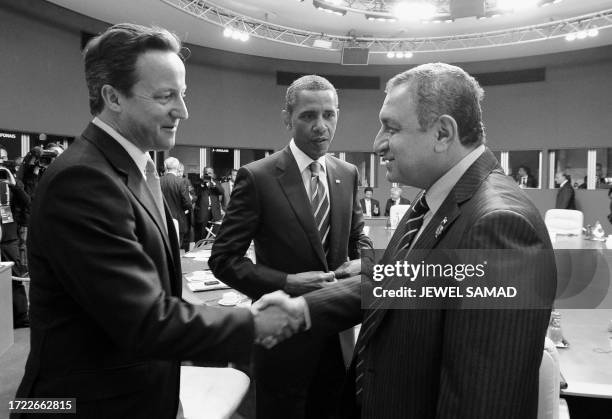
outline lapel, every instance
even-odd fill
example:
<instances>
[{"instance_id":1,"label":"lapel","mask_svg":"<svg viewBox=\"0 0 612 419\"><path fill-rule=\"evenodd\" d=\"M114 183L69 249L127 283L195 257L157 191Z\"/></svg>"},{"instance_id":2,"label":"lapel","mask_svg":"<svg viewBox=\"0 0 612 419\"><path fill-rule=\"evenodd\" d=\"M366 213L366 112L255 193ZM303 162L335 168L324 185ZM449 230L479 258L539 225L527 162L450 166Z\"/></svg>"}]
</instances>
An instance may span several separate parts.
<instances>
[{"instance_id":1,"label":"lapel","mask_svg":"<svg viewBox=\"0 0 612 419\"><path fill-rule=\"evenodd\" d=\"M289 146L285 147L280 155L276 166L279 174L277 178L280 186L284 193L299 223L305 232L312 247L315 253L327 271L327 263L326 259L316 226L310 203L304 187L304 184L296 162L290 150Z\"/></svg>"},{"instance_id":2,"label":"lapel","mask_svg":"<svg viewBox=\"0 0 612 419\"><path fill-rule=\"evenodd\" d=\"M126 185L136 199L145 209L150 216L159 232L168 254L174 259L175 252L173 251L167 231L171 228L166 229L163 225L163 219L159 211L151 193L142 174L131 157L120 144L104 131L95 125L90 123L82 134L82 137L92 143L106 158L109 163L124 181ZM171 222L172 218L164 199L164 206L167 218Z\"/></svg>"},{"instance_id":3,"label":"lapel","mask_svg":"<svg viewBox=\"0 0 612 419\"><path fill-rule=\"evenodd\" d=\"M451 226L461 214L461 205L472 197L480 185L489 175L493 171L504 173L493 155L487 147L484 153L472 164L459 180L425 228L414 245L413 249L426 249L425 253L419 252L419 259L426 258L429 253L449 231ZM389 259L394 258L395 248L391 249L391 245L403 235L403 230L397 229L380 263L385 264L395 262ZM378 317L373 324L374 329L368 336L373 336L377 327L381 324L388 309L375 309L376 313L372 315ZM402 219L400 225L404 226L412 213L412 206ZM405 255L404 259L410 259L410 249ZM417 198L412 202L416 202Z\"/></svg>"},{"instance_id":4,"label":"lapel","mask_svg":"<svg viewBox=\"0 0 612 419\"><path fill-rule=\"evenodd\" d=\"M344 233L340 226L344 226L343 218L352 213L351 206L353 202L349 194L353 189L348 187L349 183L349 179L341 176L341 172L338 161L326 155L327 180L329 189L330 209L330 230L329 253L331 257L334 250L341 248L340 243L343 241L341 237Z\"/></svg>"}]
</instances>

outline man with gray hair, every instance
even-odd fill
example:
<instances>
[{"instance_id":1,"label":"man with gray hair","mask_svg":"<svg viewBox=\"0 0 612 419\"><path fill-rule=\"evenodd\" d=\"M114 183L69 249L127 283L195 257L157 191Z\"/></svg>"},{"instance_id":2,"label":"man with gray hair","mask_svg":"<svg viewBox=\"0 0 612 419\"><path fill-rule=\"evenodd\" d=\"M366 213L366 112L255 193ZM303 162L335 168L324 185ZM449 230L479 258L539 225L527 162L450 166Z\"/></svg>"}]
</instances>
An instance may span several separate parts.
<instances>
[{"instance_id":1,"label":"man with gray hair","mask_svg":"<svg viewBox=\"0 0 612 419\"><path fill-rule=\"evenodd\" d=\"M295 296L330 285L333 279L358 274L361 266L359 258L361 247L372 248L372 243L362 231L364 223L358 199L358 173L356 167L326 154L335 134L338 112L338 99L335 87L323 77L311 75L296 79L287 90L285 108L282 113L283 121L291 137L289 145L277 153L240 168L220 231L214 243L209 265L218 279L255 299L270 291L281 290ZM337 335L314 338L305 334L289 342L280 344L272 350L255 351L256 404L257 417L262 419L309 418L323 419L329 417L345 373L340 340ZM252 240L255 246L256 264L244 255Z\"/></svg>"},{"instance_id":2,"label":"man with gray hair","mask_svg":"<svg viewBox=\"0 0 612 419\"><path fill-rule=\"evenodd\" d=\"M462 298L442 301L451 305L435 305L420 292L397 309L389 309L389 299L371 297L362 307L360 279L350 279L294 299L278 293L263 297L257 305L280 304L300 316L312 336L325 335L362 322L346 387L341 402L343 418L405 418L536 419L538 407L538 379L546 332L556 285L555 262L548 233L538 210L513 180L505 174L491 151L486 147L481 107L483 91L475 79L459 67L437 63L417 66L391 79L387 85L386 96L379 115L381 127L374 141L374 151L385 161L388 180L423 189L396 229L379 265L385 267L397 264L425 265L439 261L440 253L449 252L481 254L491 249L503 250L510 257L491 260L486 267L486 277L472 284L521 284L527 287L522 301L535 303L511 309L503 298L491 300L487 309L459 309L472 302Z\"/></svg>"},{"instance_id":3,"label":"man with gray hair","mask_svg":"<svg viewBox=\"0 0 612 419\"><path fill-rule=\"evenodd\" d=\"M179 174L180 166L179 160L174 157L168 157L164 162L165 172L164 176L160 180L162 193L172 215L173 219L177 220L178 224L178 229L179 245L182 247L184 243L184 238L187 233L188 225L187 214L192 208L191 200L187 184L183 180Z\"/></svg>"}]
</instances>

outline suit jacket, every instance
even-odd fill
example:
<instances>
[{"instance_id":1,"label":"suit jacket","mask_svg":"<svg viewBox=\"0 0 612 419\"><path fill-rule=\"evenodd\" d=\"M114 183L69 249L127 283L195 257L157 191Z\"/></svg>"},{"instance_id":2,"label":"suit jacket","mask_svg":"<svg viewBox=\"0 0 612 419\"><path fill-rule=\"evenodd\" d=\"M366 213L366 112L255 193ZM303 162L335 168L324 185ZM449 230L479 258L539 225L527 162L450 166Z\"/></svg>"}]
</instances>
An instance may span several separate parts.
<instances>
[{"instance_id":1,"label":"suit jacket","mask_svg":"<svg viewBox=\"0 0 612 419\"><path fill-rule=\"evenodd\" d=\"M386 203L385 211L384 215L389 217L390 213L390 210L393 205L395 205L395 201L393 199L389 198ZM410 201L404 197L400 197L400 205L409 205Z\"/></svg>"},{"instance_id":2,"label":"suit jacket","mask_svg":"<svg viewBox=\"0 0 612 419\"><path fill-rule=\"evenodd\" d=\"M529 188L535 188L537 187L535 178L531 175L528 175L526 181L526 183L522 186ZM522 177L517 175L516 177L516 181L520 186L522 179L520 178Z\"/></svg>"},{"instance_id":3,"label":"suit jacket","mask_svg":"<svg viewBox=\"0 0 612 419\"><path fill-rule=\"evenodd\" d=\"M223 190L222 207L225 211L228 205L233 189L234 184L233 186L229 181L221 183Z\"/></svg>"},{"instance_id":4,"label":"suit jacket","mask_svg":"<svg viewBox=\"0 0 612 419\"><path fill-rule=\"evenodd\" d=\"M511 310L506 309L468 310L415 309L384 310L378 313L382 318L364 343L364 370L361 418L427 418L516 419L535 418L537 414L538 377L550 308ZM535 250L551 249L549 237L539 212L511 178L506 177L493 154L487 149L460 179L415 243L414 249L513 249L523 255ZM329 333L361 321L360 280L350 280L305 295L310 311L312 326L310 332L316 335ZM536 287L544 286L545 306L552 306L556 276L554 257L550 251L541 263L525 264L522 257L513 258L495 270L497 280L510 280L518 276ZM353 361L342 402L344 417L357 417L359 411L355 401L355 366ZM412 250L404 258L411 264L428 263L431 252L411 257ZM389 255L395 249L388 249L381 263L392 263ZM408 219L412 211L408 211L404 219ZM441 224L447 226L439 232Z\"/></svg>"},{"instance_id":5,"label":"suit jacket","mask_svg":"<svg viewBox=\"0 0 612 419\"><path fill-rule=\"evenodd\" d=\"M379 201L375 199L371 199L371 206L372 216L380 216L380 205ZM365 214L366 210L365 198L363 198L359 201L363 213Z\"/></svg>"},{"instance_id":6,"label":"suit jacket","mask_svg":"<svg viewBox=\"0 0 612 419\"><path fill-rule=\"evenodd\" d=\"M223 310L191 305L181 299L181 270L178 244L169 209L165 205L166 226L141 172L121 145L94 124L89 124L81 136L48 168L39 184L33 205L28 240L30 279L31 348L22 382L17 393L17 397L77 397L77 415L85 417L175 418L178 405L180 360L248 360L254 334L252 318L248 310Z\"/></svg>"},{"instance_id":7,"label":"suit jacket","mask_svg":"<svg viewBox=\"0 0 612 419\"><path fill-rule=\"evenodd\" d=\"M224 192L224 190L220 183L216 182L213 186L209 187L202 183L195 185L196 202L194 214L194 223L206 223L209 221L217 221L222 218L221 211L221 202Z\"/></svg>"},{"instance_id":8,"label":"suit jacket","mask_svg":"<svg viewBox=\"0 0 612 419\"><path fill-rule=\"evenodd\" d=\"M569 209L576 210L575 199L575 192L570 182L568 180L558 191L556 198L555 208L560 209Z\"/></svg>"},{"instance_id":9,"label":"suit jacket","mask_svg":"<svg viewBox=\"0 0 612 419\"><path fill-rule=\"evenodd\" d=\"M179 225L179 231L181 236L188 230L188 225L187 214L184 212L191 210L191 199L189 193L188 184L181 178L172 173L167 173L160 179L161 189L166 203L173 218L177 220Z\"/></svg>"},{"instance_id":10,"label":"suit jacket","mask_svg":"<svg viewBox=\"0 0 612 419\"><path fill-rule=\"evenodd\" d=\"M372 243L362 230L364 223L358 200L358 173L356 167L331 156L326 156L326 164L331 208L329 248L329 254L327 258L324 252L306 191L295 160L288 146L282 150L268 157L251 163L239 169L234 190L218 235L213 245L212 254L208 262L215 275L230 286L256 299L266 293L281 289L285 286L287 274L309 271L329 271L337 268L348 259L358 258L362 247L372 248ZM324 357L324 339L316 338L303 334L280 344L271 350L256 351L256 366L262 375L258 376L267 386L308 388L309 381L316 372L320 357ZM256 264L244 256L252 240L255 246ZM337 368L344 369L340 357ZM339 348L338 337L335 344Z\"/></svg>"}]
</instances>

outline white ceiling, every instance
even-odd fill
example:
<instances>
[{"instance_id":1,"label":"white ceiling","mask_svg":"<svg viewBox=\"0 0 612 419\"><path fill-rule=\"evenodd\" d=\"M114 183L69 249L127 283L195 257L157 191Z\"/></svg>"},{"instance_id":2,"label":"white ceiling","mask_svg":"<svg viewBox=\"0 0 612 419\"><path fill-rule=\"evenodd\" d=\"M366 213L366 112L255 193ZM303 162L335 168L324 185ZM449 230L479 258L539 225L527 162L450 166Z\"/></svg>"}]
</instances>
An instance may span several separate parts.
<instances>
[{"instance_id":1,"label":"white ceiling","mask_svg":"<svg viewBox=\"0 0 612 419\"><path fill-rule=\"evenodd\" d=\"M332 15L315 9L311 0L300 2L295 0L213 0L216 5L230 9L237 13L276 24L310 31L336 35L345 35L352 30L359 36L390 37L424 37L476 33L533 25L572 17L612 8L612 0L566 0L554 5L506 15L493 19L462 18L447 24L424 24L416 22L400 22L388 23L368 21L360 14L350 12L345 16ZM131 22L148 25L155 24L168 28L176 33L186 42L207 47L247 54L293 60L339 63L341 53L287 45L253 37L246 43L224 38L220 27L188 14L160 0L47 0L73 11L110 23ZM516 45L466 50L416 54L410 59L403 59L404 63L419 63L432 61L463 62L491 60L528 56L589 48L612 44L612 29L602 29L597 37L568 42L561 38ZM400 64L399 60L391 60L382 54L370 54L370 64ZM472 2L475 0L457 0L463 2Z\"/></svg>"}]
</instances>

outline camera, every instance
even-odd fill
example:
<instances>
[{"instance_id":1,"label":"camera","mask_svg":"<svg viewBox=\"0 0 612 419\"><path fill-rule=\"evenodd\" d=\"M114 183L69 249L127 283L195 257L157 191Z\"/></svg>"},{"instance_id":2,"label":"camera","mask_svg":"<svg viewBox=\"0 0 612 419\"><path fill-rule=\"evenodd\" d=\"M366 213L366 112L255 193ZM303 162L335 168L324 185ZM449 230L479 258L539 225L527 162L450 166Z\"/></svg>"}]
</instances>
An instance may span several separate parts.
<instances>
[{"instance_id":1,"label":"camera","mask_svg":"<svg viewBox=\"0 0 612 419\"><path fill-rule=\"evenodd\" d=\"M42 150L42 151L37 163L40 167L44 167L44 168L48 167L59 154L59 152L55 150Z\"/></svg>"},{"instance_id":2,"label":"camera","mask_svg":"<svg viewBox=\"0 0 612 419\"><path fill-rule=\"evenodd\" d=\"M210 182L212 179L213 178L209 175L206 174L202 176L204 177L202 178L204 182Z\"/></svg>"}]
</instances>

